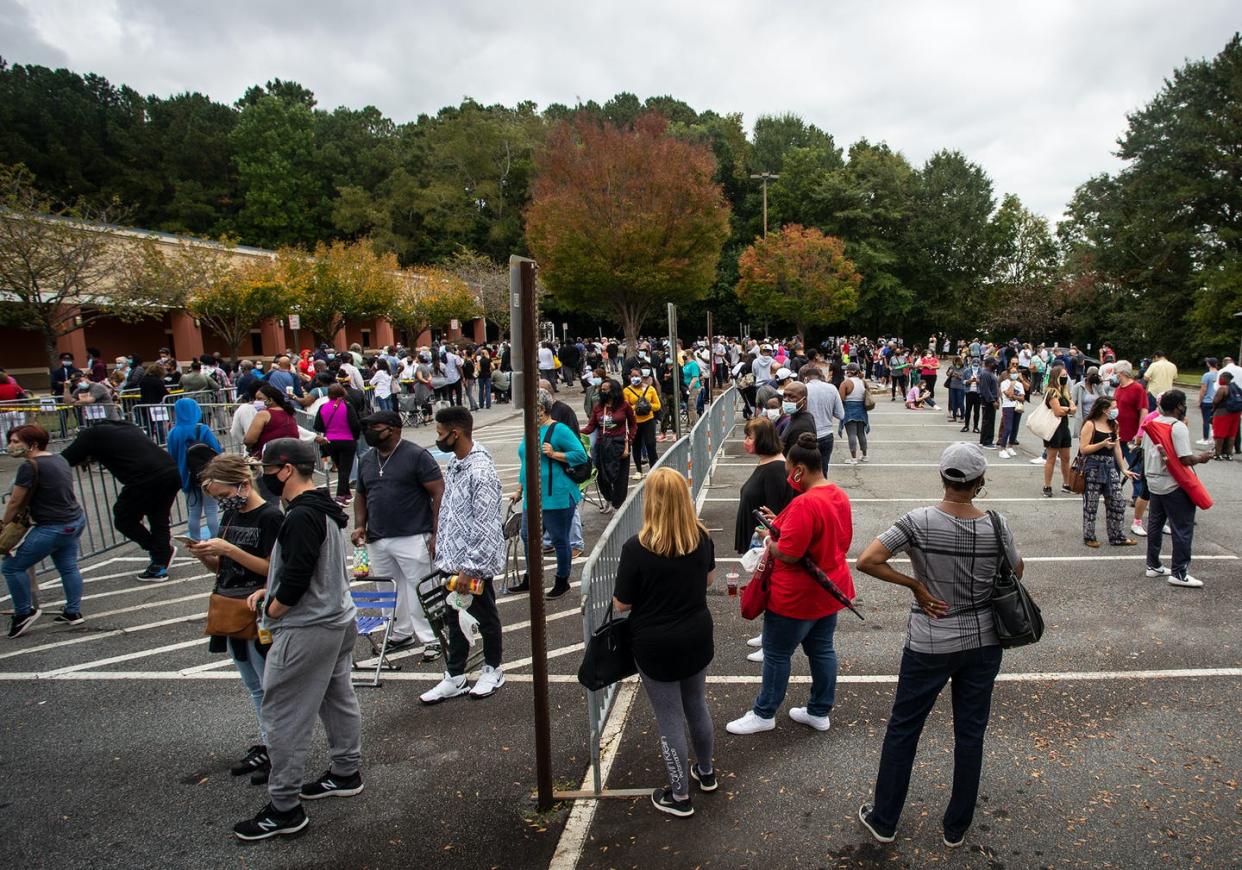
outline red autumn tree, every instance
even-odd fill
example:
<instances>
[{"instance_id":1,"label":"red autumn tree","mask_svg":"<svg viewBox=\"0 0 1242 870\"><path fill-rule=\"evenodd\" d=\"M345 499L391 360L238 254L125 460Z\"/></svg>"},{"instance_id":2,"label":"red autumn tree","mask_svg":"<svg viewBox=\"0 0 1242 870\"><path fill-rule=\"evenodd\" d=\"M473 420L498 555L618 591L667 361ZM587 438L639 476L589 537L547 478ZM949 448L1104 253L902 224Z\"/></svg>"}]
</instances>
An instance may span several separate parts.
<instances>
[{"instance_id":1,"label":"red autumn tree","mask_svg":"<svg viewBox=\"0 0 1242 870\"><path fill-rule=\"evenodd\" d=\"M832 324L842 320L857 308L861 276L844 253L844 242L817 229L791 224L766 238L759 238L744 250L739 259L739 280L735 292L750 311L795 324L799 337L803 337L808 326Z\"/></svg>"},{"instance_id":2,"label":"red autumn tree","mask_svg":"<svg viewBox=\"0 0 1242 870\"><path fill-rule=\"evenodd\" d=\"M559 304L589 313L614 315L621 323L629 346L633 348L643 321L666 302L683 303L701 299L714 280L717 261L729 231L729 209L721 189L713 180L715 162L710 148L671 137L663 116L646 114L624 129L588 118L555 127L537 157L538 174L526 218L526 237L543 279Z\"/></svg>"}]
</instances>

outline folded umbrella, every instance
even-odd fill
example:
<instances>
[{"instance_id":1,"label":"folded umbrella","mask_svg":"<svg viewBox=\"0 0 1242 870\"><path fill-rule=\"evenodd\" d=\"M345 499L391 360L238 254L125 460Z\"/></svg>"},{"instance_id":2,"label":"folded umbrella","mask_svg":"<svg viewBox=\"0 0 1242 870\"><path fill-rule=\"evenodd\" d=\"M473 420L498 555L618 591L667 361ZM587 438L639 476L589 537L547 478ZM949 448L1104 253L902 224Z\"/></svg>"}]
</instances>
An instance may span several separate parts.
<instances>
[{"instance_id":1,"label":"folded umbrella","mask_svg":"<svg viewBox=\"0 0 1242 870\"><path fill-rule=\"evenodd\" d=\"M831 595L852 612L861 620L865 620L861 613L854 607L851 601L837 585L807 556L803 556L799 563L811 576L818 583ZM770 536L774 542L779 542L779 532L763 515L760 511L756 510L752 512L756 521L768 529Z\"/></svg>"}]
</instances>

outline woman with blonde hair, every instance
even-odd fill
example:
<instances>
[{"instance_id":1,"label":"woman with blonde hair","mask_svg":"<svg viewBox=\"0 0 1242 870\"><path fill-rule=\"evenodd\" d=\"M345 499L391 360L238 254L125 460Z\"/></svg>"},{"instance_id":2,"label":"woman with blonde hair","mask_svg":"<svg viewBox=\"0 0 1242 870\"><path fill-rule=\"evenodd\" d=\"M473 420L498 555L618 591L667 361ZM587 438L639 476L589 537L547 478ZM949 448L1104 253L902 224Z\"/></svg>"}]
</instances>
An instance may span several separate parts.
<instances>
[{"instance_id":1,"label":"woman with blonde hair","mask_svg":"<svg viewBox=\"0 0 1242 870\"><path fill-rule=\"evenodd\" d=\"M713 724L705 699L706 670L714 655L712 618L706 602L706 589L714 581L714 548L709 534L697 516L685 478L670 468L656 468L646 477L642 530L624 544L620 557L612 607L619 612L629 611L630 636L635 662L658 723L661 750L669 775L669 787L654 789L650 800L658 810L678 817L690 817L694 812L689 796L689 779L697 780L701 791L710 792L719 787L712 762L714 746ZM696 763L690 766L686 737L688 725Z\"/></svg>"},{"instance_id":2,"label":"woman with blonde hair","mask_svg":"<svg viewBox=\"0 0 1242 870\"><path fill-rule=\"evenodd\" d=\"M1052 497L1053 493L1051 486L1053 470L1059 457L1063 482L1061 489L1063 493L1072 493L1069 477L1070 449L1072 441L1070 429L1070 419L1076 411L1068 383L1069 379L1064 367L1059 363L1051 367L1044 402L1059 419L1059 424L1052 437L1043 442L1046 453L1042 495L1046 497Z\"/></svg>"}]
</instances>

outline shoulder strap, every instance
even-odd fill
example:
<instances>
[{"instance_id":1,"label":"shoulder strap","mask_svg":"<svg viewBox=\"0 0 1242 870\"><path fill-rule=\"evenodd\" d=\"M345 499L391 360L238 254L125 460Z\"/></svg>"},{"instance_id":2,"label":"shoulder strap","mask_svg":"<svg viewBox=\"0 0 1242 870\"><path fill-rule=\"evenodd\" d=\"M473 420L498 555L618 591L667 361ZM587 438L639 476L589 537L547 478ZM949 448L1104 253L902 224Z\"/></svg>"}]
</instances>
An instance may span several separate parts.
<instances>
[{"instance_id":1,"label":"shoulder strap","mask_svg":"<svg viewBox=\"0 0 1242 870\"><path fill-rule=\"evenodd\" d=\"M1004 545L1003 536L1001 530L1001 522L997 511L988 510L987 512L992 524L998 552L998 558L996 575L999 576L1003 572L1007 573L1012 569L1009 563L1007 551Z\"/></svg>"}]
</instances>

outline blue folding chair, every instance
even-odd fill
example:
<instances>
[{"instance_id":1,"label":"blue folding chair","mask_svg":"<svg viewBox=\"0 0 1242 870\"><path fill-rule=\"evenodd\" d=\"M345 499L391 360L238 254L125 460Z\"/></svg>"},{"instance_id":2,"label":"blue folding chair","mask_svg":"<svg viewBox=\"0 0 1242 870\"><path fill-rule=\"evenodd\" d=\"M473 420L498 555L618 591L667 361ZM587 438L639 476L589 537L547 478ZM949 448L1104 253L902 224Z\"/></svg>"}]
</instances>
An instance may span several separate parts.
<instances>
[{"instance_id":1,"label":"blue folding chair","mask_svg":"<svg viewBox=\"0 0 1242 870\"><path fill-rule=\"evenodd\" d=\"M376 662L375 670L371 682L358 684L377 688L380 684L380 675L383 670L399 670L400 666L392 663L386 655L395 619L395 610L397 598L396 584L392 579L369 577L366 582L391 584L391 591L351 589L351 597L357 610L356 621L358 633L367 639ZM382 640L377 644L373 635L382 629ZM353 669L359 671L369 671L354 662Z\"/></svg>"}]
</instances>

